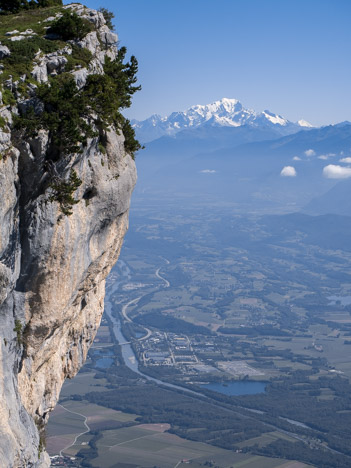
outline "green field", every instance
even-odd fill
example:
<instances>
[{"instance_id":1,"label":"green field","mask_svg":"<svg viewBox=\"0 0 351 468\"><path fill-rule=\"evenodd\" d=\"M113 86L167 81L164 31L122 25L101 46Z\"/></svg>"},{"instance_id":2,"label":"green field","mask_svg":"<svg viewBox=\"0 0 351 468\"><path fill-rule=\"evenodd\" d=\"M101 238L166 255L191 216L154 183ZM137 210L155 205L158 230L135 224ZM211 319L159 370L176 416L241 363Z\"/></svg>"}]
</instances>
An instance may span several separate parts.
<instances>
[{"instance_id":1,"label":"green field","mask_svg":"<svg viewBox=\"0 0 351 468\"><path fill-rule=\"evenodd\" d=\"M272 459L240 453L236 453L206 444L189 441L172 434L152 430L152 425L147 429L137 426L111 431L102 431L102 437L98 442L98 457L92 461L92 465L97 468L109 468L127 465L131 467L152 467L173 468L177 466L184 466L199 467L210 461L216 466L221 468L230 467L261 468L288 467L287 460ZM308 465L296 463L290 467L301 468ZM185 464L185 460L191 462Z\"/></svg>"},{"instance_id":2,"label":"green field","mask_svg":"<svg viewBox=\"0 0 351 468\"><path fill-rule=\"evenodd\" d=\"M272 432L270 433L266 433L262 436L246 440L246 441L236 444L241 448L248 447L253 447L256 443L259 447L263 447L279 439L287 440L288 441L294 443L297 441L293 438L279 432Z\"/></svg>"},{"instance_id":3,"label":"green field","mask_svg":"<svg viewBox=\"0 0 351 468\"><path fill-rule=\"evenodd\" d=\"M78 437L76 443L72 445L79 434L88 430L84 423L85 419L90 430L98 430L108 427L119 427L126 424L134 422L137 415L123 413L118 411L83 401L74 401L70 400L63 403L57 406L51 415L47 433L47 449L50 455L57 455L61 449L65 455L74 455L91 440L92 436L89 432Z\"/></svg>"},{"instance_id":4,"label":"green field","mask_svg":"<svg viewBox=\"0 0 351 468\"><path fill-rule=\"evenodd\" d=\"M90 391L98 392L100 391L104 391L107 389L103 386L108 382L104 379L100 379L98 380L94 378L96 372L90 372L86 373L84 372L78 374L74 379L66 381L62 389L60 396L63 398L69 397L75 394L84 394Z\"/></svg>"}]
</instances>

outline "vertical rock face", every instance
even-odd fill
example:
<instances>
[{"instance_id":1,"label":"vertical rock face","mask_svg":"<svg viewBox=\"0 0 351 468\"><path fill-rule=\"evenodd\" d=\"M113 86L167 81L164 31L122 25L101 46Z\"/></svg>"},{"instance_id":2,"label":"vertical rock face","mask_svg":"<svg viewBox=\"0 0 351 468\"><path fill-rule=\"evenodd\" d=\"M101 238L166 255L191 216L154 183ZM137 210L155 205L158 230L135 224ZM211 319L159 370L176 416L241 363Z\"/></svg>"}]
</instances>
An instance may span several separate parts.
<instances>
[{"instance_id":1,"label":"vertical rock face","mask_svg":"<svg viewBox=\"0 0 351 468\"><path fill-rule=\"evenodd\" d=\"M100 145L98 136L89 138L81 151L47 165L47 158L50 151L50 135L48 130L43 129L29 139L20 139L11 125L11 113L17 113L19 102L1 108L0 113L8 123L0 134L0 370L0 467L43 467L51 465L40 435L58 399L64 379L73 377L82 365L99 326L103 308L106 277L117 259L128 224L128 211L131 194L136 180L136 172L133 159L125 149L123 133L111 125L104 132L104 149ZM79 87L90 73L102 72L105 56L116 57L116 36L108 30L101 13L75 5L77 13L95 24L96 30L81 41L80 47L89 49L93 56L89 68L74 71ZM47 180L52 172L66 178L73 169L82 183L74 193L74 198L79 202L73 205L71 216L64 215L57 200L52 198ZM41 56L33 72L37 79L45 81L56 63L64 70L64 60L56 60L52 57Z\"/></svg>"}]
</instances>

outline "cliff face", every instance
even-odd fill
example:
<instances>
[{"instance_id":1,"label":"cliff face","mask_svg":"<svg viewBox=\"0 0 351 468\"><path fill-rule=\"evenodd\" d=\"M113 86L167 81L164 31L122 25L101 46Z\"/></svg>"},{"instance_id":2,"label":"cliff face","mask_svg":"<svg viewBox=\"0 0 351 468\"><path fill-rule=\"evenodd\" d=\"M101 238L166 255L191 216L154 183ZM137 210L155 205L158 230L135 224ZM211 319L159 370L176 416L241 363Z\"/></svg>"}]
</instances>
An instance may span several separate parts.
<instances>
[{"instance_id":1,"label":"cliff face","mask_svg":"<svg viewBox=\"0 0 351 468\"><path fill-rule=\"evenodd\" d=\"M16 102L1 106L0 115L7 120L0 133L0 282L0 467L44 467L50 464L42 440L42 430L58 399L64 379L73 377L82 365L98 328L103 310L106 277L117 259L128 224L128 211L131 194L136 180L134 160L125 148L123 133L112 124L103 131L104 143L102 148L99 136L90 136L78 152L50 160L52 138L49 130L43 128L27 139L12 125L13 115L35 99L35 84L31 96L22 97L15 91L19 84L10 80L6 85L17 98ZM95 11L75 6L77 13L87 18L94 26L94 30L78 43L79 47L89 49L92 55L88 67L71 71L79 88L83 86L89 74L102 73L105 57L115 58L117 37L109 31L101 14ZM66 50L49 55L39 54L32 68L32 76L38 83L47 81L50 74L54 76L63 71L71 48L69 44ZM72 215L63 214L61 206L48 180L67 180L73 169L81 182L73 194L78 203L71 205Z\"/></svg>"}]
</instances>

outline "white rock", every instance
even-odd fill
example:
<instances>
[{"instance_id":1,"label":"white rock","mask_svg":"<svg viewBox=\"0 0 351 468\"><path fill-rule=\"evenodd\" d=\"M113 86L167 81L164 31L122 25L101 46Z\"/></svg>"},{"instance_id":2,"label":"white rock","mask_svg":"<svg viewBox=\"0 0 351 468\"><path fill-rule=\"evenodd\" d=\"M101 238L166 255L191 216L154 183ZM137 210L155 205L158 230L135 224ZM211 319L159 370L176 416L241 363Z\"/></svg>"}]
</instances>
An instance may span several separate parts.
<instances>
[{"instance_id":1,"label":"white rock","mask_svg":"<svg viewBox=\"0 0 351 468\"><path fill-rule=\"evenodd\" d=\"M117 44L118 40L118 35L110 31L108 27L105 25L106 26L102 26L99 30L99 36L101 40L105 46L107 48Z\"/></svg>"},{"instance_id":2,"label":"white rock","mask_svg":"<svg viewBox=\"0 0 351 468\"><path fill-rule=\"evenodd\" d=\"M95 31L88 33L82 40L77 42L77 43L79 47L88 49L93 55L97 53L100 49L100 44L96 31Z\"/></svg>"},{"instance_id":3,"label":"white rock","mask_svg":"<svg viewBox=\"0 0 351 468\"><path fill-rule=\"evenodd\" d=\"M31 29L27 29L26 31L22 32L21 31L21 35L36 35L36 33Z\"/></svg>"},{"instance_id":4,"label":"white rock","mask_svg":"<svg viewBox=\"0 0 351 468\"><path fill-rule=\"evenodd\" d=\"M96 28L100 28L106 24L105 18L104 17L102 13L92 9L90 9L80 4L71 4L66 6L65 5L64 9L70 9L76 13L77 15L82 17L93 23Z\"/></svg>"},{"instance_id":5,"label":"white rock","mask_svg":"<svg viewBox=\"0 0 351 468\"><path fill-rule=\"evenodd\" d=\"M102 64L103 62L97 58L94 58L89 64L89 74L102 74L103 72L103 66Z\"/></svg>"},{"instance_id":6,"label":"white rock","mask_svg":"<svg viewBox=\"0 0 351 468\"><path fill-rule=\"evenodd\" d=\"M84 87L86 83L88 75L88 71L86 68L82 68L82 69L74 71L72 74L77 85L78 89L80 89Z\"/></svg>"},{"instance_id":7,"label":"white rock","mask_svg":"<svg viewBox=\"0 0 351 468\"><path fill-rule=\"evenodd\" d=\"M57 13L55 16L51 16L47 18L44 20L42 21L45 22L51 22L56 20L63 16L61 13Z\"/></svg>"},{"instance_id":8,"label":"white rock","mask_svg":"<svg viewBox=\"0 0 351 468\"><path fill-rule=\"evenodd\" d=\"M31 73L32 77L37 81L40 83L43 83L48 81L48 77L46 63L42 63L42 64L35 65Z\"/></svg>"},{"instance_id":9,"label":"white rock","mask_svg":"<svg viewBox=\"0 0 351 468\"><path fill-rule=\"evenodd\" d=\"M16 34L20 33L19 32L18 30L12 30L14 31L10 31L4 34L7 36L10 36Z\"/></svg>"},{"instance_id":10,"label":"white rock","mask_svg":"<svg viewBox=\"0 0 351 468\"><path fill-rule=\"evenodd\" d=\"M63 71L65 65L68 61L67 57L61 56L55 56L48 60L46 65L47 67L47 72L50 74L55 73L59 73Z\"/></svg>"},{"instance_id":11,"label":"white rock","mask_svg":"<svg viewBox=\"0 0 351 468\"><path fill-rule=\"evenodd\" d=\"M11 55L11 53L7 46L1 45L0 46L0 59L4 59L3 58Z\"/></svg>"},{"instance_id":12,"label":"white rock","mask_svg":"<svg viewBox=\"0 0 351 468\"><path fill-rule=\"evenodd\" d=\"M33 36L28 36L20 35L18 36L14 36L10 37L10 39L12 42L16 41L20 41L24 39L27 39Z\"/></svg>"},{"instance_id":13,"label":"white rock","mask_svg":"<svg viewBox=\"0 0 351 468\"><path fill-rule=\"evenodd\" d=\"M72 48L68 46L63 49L59 51L40 57L37 54L37 59L39 62L35 65L31 74L39 83L48 82L48 75L55 75L60 73L64 71L64 68L68 60L61 52L66 52L67 54L72 53Z\"/></svg>"}]
</instances>

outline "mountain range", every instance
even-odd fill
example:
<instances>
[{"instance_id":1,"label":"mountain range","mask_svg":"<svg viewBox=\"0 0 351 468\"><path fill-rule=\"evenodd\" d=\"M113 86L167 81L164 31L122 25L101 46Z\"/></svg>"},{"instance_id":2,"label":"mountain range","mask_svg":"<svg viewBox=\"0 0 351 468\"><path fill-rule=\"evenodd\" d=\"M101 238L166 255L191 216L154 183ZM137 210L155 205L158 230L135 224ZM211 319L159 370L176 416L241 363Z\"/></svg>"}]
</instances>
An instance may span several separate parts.
<instances>
[{"instance_id":1,"label":"mountain range","mask_svg":"<svg viewBox=\"0 0 351 468\"><path fill-rule=\"evenodd\" d=\"M304 120L300 120L296 123L291 122L283 117L267 110L258 113L253 110L245 108L238 100L233 99L224 98L207 105L195 105L182 112L173 112L169 116L165 117L155 114L143 121L132 120L132 125L136 132L138 138L144 143L148 142L165 135L172 136L184 130L195 129L201 127L229 127L234 128L247 125L254 128L269 129L279 132L280 135L285 135L296 132L302 128L309 128L313 126Z\"/></svg>"}]
</instances>

